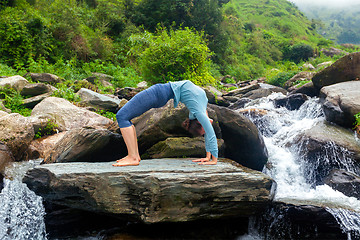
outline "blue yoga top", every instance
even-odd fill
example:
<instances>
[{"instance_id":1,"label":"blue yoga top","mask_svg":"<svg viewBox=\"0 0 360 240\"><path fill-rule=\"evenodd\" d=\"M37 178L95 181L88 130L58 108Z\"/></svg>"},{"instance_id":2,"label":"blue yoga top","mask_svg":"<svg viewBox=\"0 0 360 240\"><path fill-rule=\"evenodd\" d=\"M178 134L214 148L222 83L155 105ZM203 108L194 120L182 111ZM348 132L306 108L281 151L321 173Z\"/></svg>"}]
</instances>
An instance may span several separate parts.
<instances>
[{"instance_id":1,"label":"blue yoga top","mask_svg":"<svg viewBox=\"0 0 360 240\"><path fill-rule=\"evenodd\" d=\"M188 80L181 81L175 82L170 82L171 87L174 93L174 107L177 107L178 103L180 102L184 103L189 110L189 119L197 119L201 124L205 131L205 145L206 151L211 153L214 157L218 158L218 149L216 136L214 130L206 113L207 106L208 100L205 91Z\"/></svg>"}]
</instances>

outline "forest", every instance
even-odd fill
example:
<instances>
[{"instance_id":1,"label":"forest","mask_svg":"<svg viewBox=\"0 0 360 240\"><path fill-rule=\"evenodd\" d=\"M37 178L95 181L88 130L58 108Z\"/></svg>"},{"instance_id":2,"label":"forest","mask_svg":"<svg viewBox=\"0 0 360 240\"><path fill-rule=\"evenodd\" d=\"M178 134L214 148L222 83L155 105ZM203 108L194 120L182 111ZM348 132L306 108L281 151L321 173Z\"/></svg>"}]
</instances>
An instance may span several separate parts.
<instances>
[{"instance_id":1,"label":"forest","mask_svg":"<svg viewBox=\"0 0 360 240\"><path fill-rule=\"evenodd\" d=\"M301 70L303 63L309 60L316 64L330 59L320 54L320 49L335 45L317 33L318 23L306 18L293 3L283 0L197 0L109 0L0 0L0 76L18 74L23 75L27 72L46 72L55 74L71 82L85 78L93 72L105 73L114 77L114 87L134 86L139 82L145 80L150 83L154 83L189 79L200 85L211 84L216 85L222 76L229 75L228 81L233 82L255 79L262 76L269 79L289 73L293 75ZM357 50L338 46L348 52Z\"/></svg>"}]
</instances>

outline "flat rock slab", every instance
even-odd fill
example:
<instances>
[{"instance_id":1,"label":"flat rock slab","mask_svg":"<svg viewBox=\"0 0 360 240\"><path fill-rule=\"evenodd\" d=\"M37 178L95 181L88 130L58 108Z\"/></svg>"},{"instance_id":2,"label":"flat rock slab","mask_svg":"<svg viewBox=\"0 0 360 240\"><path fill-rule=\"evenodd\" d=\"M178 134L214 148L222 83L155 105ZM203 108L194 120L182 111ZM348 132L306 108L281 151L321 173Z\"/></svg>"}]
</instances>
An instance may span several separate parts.
<instances>
[{"instance_id":1,"label":"flat rock slab","mask_svg":"<svg viewBox=\"0 0 360 240\"><path fill-rule=\"evenodd\" d=\"M23 180L28 187L47 201L77 209L108 214L149 223L164 222L181 222L204 219L227 218L237 216L249 216L263 209L273 199L276 183L268 176L260 172L246 168L228 159L220 159L217 165L199 165L188 159L153 159L141 161L140 166L113 167L110 162L94 163L64 163L40 165L28 171Z\"/></svg>"}]
</instances>

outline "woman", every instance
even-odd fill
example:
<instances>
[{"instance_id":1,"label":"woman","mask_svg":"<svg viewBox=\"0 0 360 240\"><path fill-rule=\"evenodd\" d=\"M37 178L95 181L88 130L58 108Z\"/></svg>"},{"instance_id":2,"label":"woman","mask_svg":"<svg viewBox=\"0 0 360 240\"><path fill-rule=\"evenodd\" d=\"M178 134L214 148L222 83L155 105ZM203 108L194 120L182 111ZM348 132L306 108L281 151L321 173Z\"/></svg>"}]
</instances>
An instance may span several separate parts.
<instances>
[{"instance_id":1,"label":"woman","mask_svg":"<svg viewBox=\"0 0 360 240\"><path fill-rule=\"evenodd\" d=\"M127 156L117 161L113 166L132 166L139 165L140 161L141 161L138 149L136 131L134 126L130 120L142 114L152 108L159 108L165 105L170 99L174 98L174 107L176 108L179 102L181 102L189 109L189 119L184 122L183 125L190 133L197 135L204 135L205 137L206 157L192 161L200 163L198 164L209 164L214 165L217 163L218 153L217 139L212 124L212 119L209 119L206 108L208 101L205 91L188 80L183 81L175 82L171 82L164 84L156 84L134 96L134 97L119 110L116 116L123 138L127 147L128 152Z\"/></svg>"}]
</instances>

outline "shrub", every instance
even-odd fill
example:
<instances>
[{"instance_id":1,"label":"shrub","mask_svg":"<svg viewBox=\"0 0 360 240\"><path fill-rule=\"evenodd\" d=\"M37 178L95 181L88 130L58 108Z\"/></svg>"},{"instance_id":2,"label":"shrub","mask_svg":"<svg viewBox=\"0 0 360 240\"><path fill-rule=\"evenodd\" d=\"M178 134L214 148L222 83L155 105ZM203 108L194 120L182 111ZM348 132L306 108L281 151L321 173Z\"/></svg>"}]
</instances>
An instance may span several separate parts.
<instances>
[{"instance_id":1,"label":"shrub","mask_svg":"<svg viewBox=\"0 0 360 240\"><path fill-rule=\"evenodd\" d=\"M53 96L66 99L67 100L71 102L77 102L81 101L81 98L77 95L72 87L70 87L65 83L60 83L62 84L57 84L57 86L55 86L59 89L55 91L54 92L52 95Z\"/></svg>"},{"instance_id":2,"label":"shrub","mask_svg":"<svg viewBox=\"0 0 360 240\"><path fill-rule=\"evenodd\" d=\"M199 85L204 85L210 83L214 83L215 79L210 75L210 60L208 59L211 55L210 51L205 42L202 33L186 28L175 30L172 29L168 31L164 28L159 28L154 35L146 31L142 34L132 35L129 39L132 44L130 53L137 61L144 79L152 83L164 83L170 81L175 81L188 79Z\"/></svg>"},{"instance_id":3,"label":"shrub","mask_svg":"<svg viewBox=\"0 0 360 240\"><path fill-rule=\"evenodd\" d=\"M358 113L355 115L354 114L355 120L355 124L354 122L355 128L356 128L360 126L360 112Z\"/></svg>"},{"instance_id":4,"label":"shrub","mask_svg":"<svg viewBox=\"0 0 360 240\"><path fill-rule=\"evenodd\" d=\"M296 71L292 71L288 72L281 72L276 75L268 80L268 83L276 86L283 87L286 81L293 77L293 76L299 72Z\"/></svg>"},{"instance_id":5,"label":"shrub","mask_svg":"<svg viewBox=\"0 0 360 240\"><path fill-rule=\"evenodd\" d=\"M25 108L23 105L23 98L20 94L20 93L13 89L9 88L0 88L0 99L3 99L4 106L12 111L12 112L21 114L22 115L26 117L31 115L31 109Z\"/></svg>"},{"instance_id":6,"label":"shrub","mask_svg":"<svg viewBox=\"0 0 360 240\"><path fill-rule=\"evenodd\" d=\"M42 129L43 128L39 128L38 132L36 132L34 138L37 139L46 136L54 134L58 132L58 125L51 119L47 121L46 126Z\"/></svg>"},{"instance_id":7,"label":"shrub","mask_svg":"<svg viewBox=\"0 0 360 240\"><path fill-rule=\"evenodd\" d=\"M306 44L301 43L292 46L285 50L285 55L284 53L285 58L286 58L297 63L298 63L301 61L307 61L309 58L314 56L314 50L311 46Z\"/></svg>"}]
</instances>

